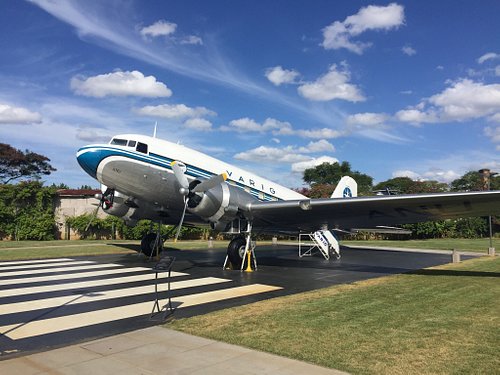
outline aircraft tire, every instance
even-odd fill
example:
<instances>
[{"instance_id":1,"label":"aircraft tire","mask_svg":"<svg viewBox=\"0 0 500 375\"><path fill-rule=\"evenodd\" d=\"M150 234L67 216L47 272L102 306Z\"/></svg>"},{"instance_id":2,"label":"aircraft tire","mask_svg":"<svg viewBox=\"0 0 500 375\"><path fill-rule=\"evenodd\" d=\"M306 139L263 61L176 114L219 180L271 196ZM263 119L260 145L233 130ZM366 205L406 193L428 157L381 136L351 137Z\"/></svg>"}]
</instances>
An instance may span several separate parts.
<instances>
[{"instance_id":1,"label":"aircraft tire","mask_svg":"<svg viewBox=\"0 0 500 375\"><path fill-rule=\"evenodd\" d=\"M228 244L227 254L233 268L234 269L240 269L243 260L242 255L244 248L246 244L245 238L241 237L236 237ZM241 250L243 247L243 251Z\"/></svg>"},{"instance_id":2,"label":"aircraft tire","mask_svg":"<svg viewBox=\"0 0 500 375\"><path fill-rule=\"evenodd\" d=\"M156 233L148 233L142 238L141 243L141 250L143 254L149 257L152 255L156 238Z\"/></svg>"}]
</instances>

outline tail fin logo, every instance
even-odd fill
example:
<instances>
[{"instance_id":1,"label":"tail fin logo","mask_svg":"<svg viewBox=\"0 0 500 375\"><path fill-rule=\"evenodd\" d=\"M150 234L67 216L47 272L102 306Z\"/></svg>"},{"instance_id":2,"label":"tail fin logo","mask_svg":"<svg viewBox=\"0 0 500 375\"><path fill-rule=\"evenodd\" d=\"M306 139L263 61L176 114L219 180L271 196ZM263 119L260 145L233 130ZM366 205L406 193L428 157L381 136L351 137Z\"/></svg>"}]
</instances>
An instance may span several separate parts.
<instances>
[{"instance_id":1,"label":"tail fin logo","mask_svg":"<svg viewBox=\"0 0 500 375\"><path fill-rule=\"evenodd\" d=\"M346 198L350 198L352 197L352 193L350 188L349 187L345 187L345 189L343 191L343 197Z\"/></svg>"}]
</instances>

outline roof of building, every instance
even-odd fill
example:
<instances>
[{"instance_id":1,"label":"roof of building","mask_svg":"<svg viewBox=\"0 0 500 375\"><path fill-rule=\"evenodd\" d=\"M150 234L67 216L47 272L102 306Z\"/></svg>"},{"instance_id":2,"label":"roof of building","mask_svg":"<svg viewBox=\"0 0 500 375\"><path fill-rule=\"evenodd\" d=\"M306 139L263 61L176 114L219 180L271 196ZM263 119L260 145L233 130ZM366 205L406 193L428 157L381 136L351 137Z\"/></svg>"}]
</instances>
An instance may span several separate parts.
<instances>
[{"instance_id":1,"label":"roof of building","mask_svg":"<svg viewBox=\"0 0 500 375\"><path fill-rule=\"evenodd\" d=\"M102 192L98 189L60 189L58 190L57 191L57 195L61 197L92 197L96 194L100 194Z\"/></svg>"}]
</instances>

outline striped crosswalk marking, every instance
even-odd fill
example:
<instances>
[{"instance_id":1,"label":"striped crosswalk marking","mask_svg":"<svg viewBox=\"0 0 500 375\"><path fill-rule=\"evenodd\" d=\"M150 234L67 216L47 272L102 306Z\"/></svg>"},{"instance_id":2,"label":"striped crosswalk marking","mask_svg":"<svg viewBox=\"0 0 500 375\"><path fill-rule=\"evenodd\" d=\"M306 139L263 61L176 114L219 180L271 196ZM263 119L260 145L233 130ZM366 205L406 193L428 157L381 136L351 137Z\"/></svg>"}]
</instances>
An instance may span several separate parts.
<instances>
[{"instance_id":1,"label":"striped crosswalk marking","mask_svg":"<svg viewBox=\"0 0 500 375\"><path fill-rule=\"evenodd\" d=\"M148 314L151 312L152 302L143 302L134 304L93 311L60 317L34 321L26 324L16 324L0 327L0 332L11 339L16 340L58 332L98 324L106 323L114 321ZM257 284L236 287L210 293L208 298L202 293L199 294L199 300L191 299L190 303L184 306L182 296L171 300L176 304L180 303L179 309L190 306L233 298L268 292L280 289L279 287Z\"/></svg>"},{"instance_id":2,"label":"striped crosswalk marking","mask_svg":"<svg viewBox=\"0 0 500 375\"><path fill-rule=\"evenodd\" d=\"M117 320L149 315L153 306L155 274L148 267L128 267L112 263L101 263L60 258L56 260L8 262L0 262L0 288L0 334L14 340L61 332L72 329L113 322ZM171 272L171 290L176 292L172 301L177 308L183 308L279 290L281 287L259 284L253 284L235 287L233 280L213 277L191 278L186 273ZM160 293L166 289L165 277L161 274L158 286ZM199 292L199 287L208 287L209 291ZM101 309L94 302L105 302ZM50 296L43 293L59 292ZM118 289L112 289L116 284ZM165 294L160 295L165 299ZM16 301L17 296L21 297Z\"/></svg>"},{"instance_id":3,"label":"striped crosswalk marking","mask_svg":"<svg viewBox=\"0 0 500 375\"><path fill-rule=\"evenodd\" d=\"M118 269L114 269L95 271L84 272L72 274L64 274L60 275L46 276L40 275L28 278L9 279L1 281L0 285L4 286L11 285L17 285L30 284L36 282L42 282L60 281L71 280L77 278L88 278L109 275L123 274L141 272L147 271L148 272L152 269L148 268L142 267L137 267L123 268Z\"/></svg>"},{"instance_id":4,"label":"striped crosswalk marking","mask_svg":"<svg viewBox=\"0 0 500 375\"><path fill-rule=\"evenodd\" d=\"M7 267L5 266L0 267L0 271L5 271L7 270L12 271L25 269L30 268L28 269L44 268L49 269L52 267L68 266L73 265L78 265L95 264L95 262L89 261L65 261L63 262L56 262L47 264L43 263L34 263L36 264L23 263L16 266Z\"/></svg>"},{"instance_id":5,"label":"striped crosswalk marking","mask_svg":"<svg viewBox=\"0 0 500 375\"><path fill-rule=\"evenodd\" d=\"M36 259L32 260L16 261L15 262L11 261L0 262L0 266L8 266L9 268L16 267L12 265L14 264L14 263L18 265L24 264L28 264L30 265L40 263L49 264L49 263L70 262L76 262L74 263L78 262L70 258L50 258L48 259ZM91 261L84 261L88 263L94 263Z\"/></svg>"},{"instance_id":6,"label":"striped crosswalk marking","mask_svg":"<svg viewBox=\"0 0 500 375\"><path fill-rule=\"evenodd\" d=\"M155 276L150 271L149 273L140 275L119 277L108 279L104 279L88 281L71 282L60 284L41 286L37 286L21 288L8 289L0 290L0 297L18 296L45 292L66 291L77 289L83 289L87 290L93 287L105 286L135 282L153 280ZM171 276L174 277L187 275L188 274L177 272L172 272Z\"/></svg>"},{"instance_id":7,"label":"striped crosswalk marking","mask_svg":"<svg viewBox=\"0 0 500 375\"><path fill-rule=\"evenodd\" d=\"M59 297L40 299L0 305L0 315L17 313L32 310L52 308L56 308L60 306L66 306L71 304L91 302L95 302L114 298L134 296L144 294L154 293L154 288L151 284L146 286L125 288L102 291L94 293L89 293L75 294ZM212 285L231 281L231 280L212 277L195 279L171 282L170 290L176 290L201 286ZM159 288L160 293L167 288L160 283Z\"/></svg>"},{"instance_id":8,"label":"striped crosswalk marking","mask_svg":"<svg viewBox=\"0 0 500 375\"><path fill-rule=\"evenodd\" d=\"M42 269L28 270L20 271L0 272L0 278L5 277L14 277L28 275L33 275L49 273L64 272L71 272L85 270L97 269L102 268L106 268L123 267L123 265L109 263L111 264L90 264L81 266L71 267L72 268L64 267L46 268ZM0 280L0 285L5 285L5 282Z\"/></svg>"}]
</instances>

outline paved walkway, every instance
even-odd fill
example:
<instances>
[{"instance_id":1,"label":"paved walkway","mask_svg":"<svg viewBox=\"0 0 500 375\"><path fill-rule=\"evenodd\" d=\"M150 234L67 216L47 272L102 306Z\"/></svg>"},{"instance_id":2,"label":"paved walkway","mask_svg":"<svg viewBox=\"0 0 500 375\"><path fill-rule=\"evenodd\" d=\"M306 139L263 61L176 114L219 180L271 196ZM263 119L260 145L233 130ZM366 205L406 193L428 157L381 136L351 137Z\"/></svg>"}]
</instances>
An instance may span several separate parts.
<instances>
[{"instance_id":1,"label":"paved walkway","mask_svg":"<svg viewBox=\"0 0 500 375\"><path fill-rule=\"evenodd\" d=\"M67 347L8 360L0 361L0 374L20 374L24 375L39 374L118 374L122 375L135 374L262 374L285 375L299 374L326 375L338 375L346 373L309 364L303 362L202 338L159 327L151 327L144 329Z\"/></svg>"}]
</instances>

